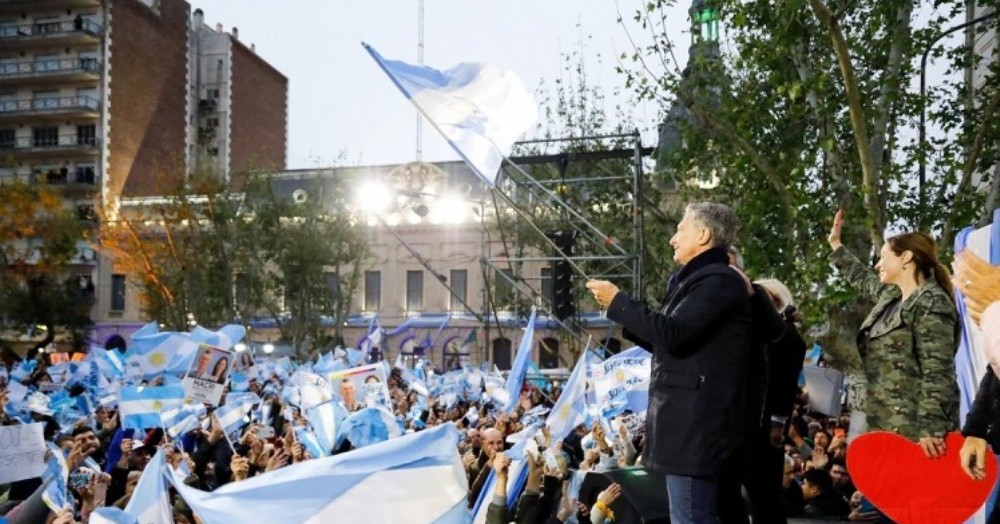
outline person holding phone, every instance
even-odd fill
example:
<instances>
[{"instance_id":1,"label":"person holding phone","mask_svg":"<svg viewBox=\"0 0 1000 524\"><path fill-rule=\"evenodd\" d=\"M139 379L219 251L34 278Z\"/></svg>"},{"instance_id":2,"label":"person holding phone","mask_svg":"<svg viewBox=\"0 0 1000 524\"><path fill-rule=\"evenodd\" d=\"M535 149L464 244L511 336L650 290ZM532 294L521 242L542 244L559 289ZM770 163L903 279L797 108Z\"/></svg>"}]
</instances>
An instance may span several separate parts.
<instances>
[{"instance_id":1,"label":"person holding phone","mask_svg":"<svg viewBox=\"0 0 1000 524\"><path fill-rule=\"evenodd\" d=\"M932 238L920 232L911 232L889 237L881 248L875 274L842 245L841 234L844 216L842 209L836 213L828 240L833 251L831 259L841 276L863 297L876 302L861 326L857 339L857 349L868 387L865 403L869 431L891 431L918 443L927 458L941 458L945 452L945 435L958 426L958 393L954 360L960 333L949 271L937 260L937 247Z\"/></svg>"}]
</instances>

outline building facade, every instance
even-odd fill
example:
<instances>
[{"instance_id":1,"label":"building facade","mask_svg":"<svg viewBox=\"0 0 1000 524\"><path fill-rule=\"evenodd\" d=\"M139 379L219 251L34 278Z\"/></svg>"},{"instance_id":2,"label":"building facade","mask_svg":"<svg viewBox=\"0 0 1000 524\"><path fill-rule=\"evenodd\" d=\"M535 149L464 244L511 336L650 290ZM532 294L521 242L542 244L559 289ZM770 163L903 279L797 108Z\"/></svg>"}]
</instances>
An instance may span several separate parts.
<instances>
[{"instance_id":1,"label":"building facade","mask_svg":"<svg viewBox=\"0 0 1000 524\"><path fill-rule=\"evenodd\" d=\"M97 227L97 211L124 198L156 195L183 182L194 170L220 173L228 179L229 173L258 168L272 170L285 168L287 125L287 78L241 43L236 28L230 33L206 28L200 10L193 13L185 0L0 0L0 184L15 178L57 187L80 218ZM121 323L129 306L124 275L116 274L112 261L101 260L86 243L81 242L72 275L81 279L81 289L94 303L91 315L99 327ZM223 61L223 76L202 74L216 66ZM213 125L221 132L207 140L205 130Z\"/></svg>"}]
</instances>

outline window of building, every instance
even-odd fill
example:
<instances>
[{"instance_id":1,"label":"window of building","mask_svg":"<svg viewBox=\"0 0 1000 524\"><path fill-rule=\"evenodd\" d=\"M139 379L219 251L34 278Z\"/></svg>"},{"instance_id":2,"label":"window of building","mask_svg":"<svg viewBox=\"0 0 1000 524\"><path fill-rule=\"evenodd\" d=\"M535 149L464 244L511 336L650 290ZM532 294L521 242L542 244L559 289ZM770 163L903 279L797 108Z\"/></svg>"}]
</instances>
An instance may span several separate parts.
<instances>
[{"instance_id":1,"label":"window of building","mask_svg":"<svg viewBox=\"0 0 1000 524\"><path fill-rule=\"evenodd\" d=\"M17 100L16 93L10 92L0 93L0 112L10 112L18 110L18 105Z\"/></svg>"},{"instance_id":2,"label":"window of building","mask_svg":"<svg viewBox=\"0 0 1000 524\"><path fill-rule=\"evenodd\" d=\"M514 298L514 288L512 282L512 277L513 273L508 269L500 269L495 276L495 294L494 299L497 303L497 307L507 308L511 305Z\"/></svg>"},{"instance_id":3,"label":"window of building","mask_svg":"<svg viewBox=\"0 0 1000 524\"><path fill-rule=\"evenodd\" d=\"M420 311L423 307L423 280L424 272L421 270L407 271L406 276L406 310L410 312Z\"/></svg>"},{"instance_id":4,"label":"window of building","mask_svg":"<svg viewBox=\"0 0 1000 524\"><path fill-rule=\"evenodd\" d=\"M77 126L77 144L80 145L94 146L97 144L96 135L96 127L93 123L88 125L81 125Z\"/></svg>"},{"instance_id":5,"label":"window of building","mask_svg":"<svg viewBox=\"0 0 1000 524\"><path fill-rule=\"evenodd\" d=\"M126 286L125 275L121 274L113 274L111 278L111 311L124 311L126 303Z\"/></svg>"},{"instance_id":6,"label":"window of building","mask_svg":"<svg viewBox=\"0 0 1000 524\"><path fill-rule=\"evenodd\" d=\"M58 71L60 68L60 60L58 55L41 55L35 57L33 64L33 69L37 72Z\"/></svg>"},{"instance_id":7,"label":"window of building","mask_svg":"<svg viewBox=\"0 0 1000 524\"><path fill-rule=\"evenodd\" d=\"M16 145L16 133L15 129L0 129L0 149L14 149Z\"/></svg>"},{"instance_id":8,"label":"window of building","mask_svg":"<svg viewBox=\"0 0 1000 524\"><path fill-rule=\"evenodd\" d=\"M59 143L59 139L58 134L59 130L57 126L50 126L46 127L37 127L33 129L33 147L48 147L57 146Z\"/></svg>"},{"instance_id":9,"label":"window of building","mask_svg":"<svg viewBox=\"0 0 1000 524\"><path fill-rule=\"evenodd\" d=\"M77 106L95 110L99 108L98 95L97 90L93 88L81 88L77 90L77 98L75 102Z\"/></svg>"},{"instance_id":10,"label":"window of building","mask_svg":"<svg viewBox=\"0 0 1000 524\"><path fill-rule=\"evenodd\" d=\"M510 339L506 338L498 338L493 340L492 346L493 354L493 363L499 370L510 370L512 365L512 344Z\"/></svg>"},{"instance_id":11,"label":"window of building","mask_svg":"<svg viewBox=\"0 0 1000 524\"><path fill-rule=\"evenodd\" d=\"M38 35L45 35L59 33L61 29L61 22L57 19L48 19L44 20L36 20L33 26L33 34Z\"/></svg>"},{"instance_id":12,"label":"window of building","mask_svg":"<svg viewBox=\"0 0 1000 524\"><path fill-rule=\"evenodd\" d=\"M559 367L559 340L551 337L546 337L541 340L539 344L539 363L541 369L554 369Z\"/></svg>"},{"instance_id":13,"label":"window of building","mask_svg":"<svg viewBox=\"0 0 1000 524\"><path fill-rule=\"evenodd\" d=\"M449 284L451 288L450 309L453 311L459 311L464 309L463 302L467 300L468 271L464 269L458 270L451 270Z\"/></svg>"},{"instance_id":14,"label":"window of building","mask_svg":"<svg viewBox=\"0 0 1000 524\"><path fill-rule=\"evenodd\" d=\"M552 267L542 267L540 274L540 291L542 296L545 300L552 301L554 292L552 274Z\"/></svg>"},{"instance_id":15,"label":"window of building","mask_svg":"<svg viewBox=\"0 0 1000 524\"><path fill-rule=\"evenodd\" d=\"M381 307L380 299L381 299L381 271L365 271L365 281L364 310L370 312L375 312L380 311Z\"/></svg>"},{"instance_id":16,"label":"window of building","mask_svg":"<svg viewBox=\"0 0 1000 524\"><path fill-rule=\"evenodd\" d=\"M84 164L77 164L75 172L77 183L92 184L90 185L96 184L96 165L91 163Z\"/></svg>"},{"instance_id":17,"label":"window of building","mask_svg":"<svg viewBox=\"0 0 1000 524\"><path fill-rule=\"evenodd\" d=\"M59 107L59 91L55 90L49 91L36 91L33 96L33 108L37 110L42 109L50 109Z\"/></svg>"}]
</instances>

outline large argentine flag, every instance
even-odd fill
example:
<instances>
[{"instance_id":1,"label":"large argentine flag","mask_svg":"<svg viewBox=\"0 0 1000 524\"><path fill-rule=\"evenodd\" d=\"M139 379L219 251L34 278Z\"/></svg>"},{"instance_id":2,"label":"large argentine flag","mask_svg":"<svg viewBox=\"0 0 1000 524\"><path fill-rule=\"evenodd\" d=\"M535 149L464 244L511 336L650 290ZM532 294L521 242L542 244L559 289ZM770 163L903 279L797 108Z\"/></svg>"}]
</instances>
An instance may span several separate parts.
<instances>
[{"instance_id":1,"label":"large argentine flag","mask_svg":"<svg viewBox=\"0 0 1000 524\"><path fill-rule=\"evenodd\" d=\"M476 174L492 188L504 157L508 156L514 142L537 121L537 106L532 96L522 83L512 72L479 63L463 63L445 71L385 59L367 44L362 44L396 85L448 142Z\"/></svg>"},{"instance_id":2,"label":"large argentine flag","mask_svg":"<svg viewBox=\"0 0 1000 524\"><path fill-rule=\"evenodd\" d=\"M570 377L566 383L565 388L553 407L545 422L550 431L552 442L562 441L577 426L584 423L588 417L585 395L587 386L587 378L589 366L597 363L598 358L593 352L585 350L578 360Z\"/></svg>"},{"instance_id":3,"label":"large argentine flag","mask_svg":"<svg viewBox=\"0 0 1000 524\"><path fill-rule=\"evenodd\" d=\"M469 519L466 507L467 481L457 448L459 433L453 424L447 424L364 448L322 459L310 460L224 486L209 494L182 484L174 484L181 495L205 524L229 524L235 522L258 522L262 515L272 515L277 507L283 524L316 524L342 521L405 524L459 524Z\"/></svg>"},{"instance_id":4,"label":"large argentine flag","mask_svg":"<svg viewBox=\"0 0 1000 524\"><path fill-rule=\"evenodd\" d=\"M987 371L988 362L982 344L982 333L967 314L961 296L956 289L958 307L962 321L963 335L955 360L958 384L961 393L960 402L961 420L963 424L972 404L981 379ZM960 232L956 239L955 250L970 249L979 256L994 265L1000 265L1000 209L994 215L994 220L991 225L975 230L968 228ZM967 522L974 523L983 523L997 502L997 495L995 491L985 506Z\"/></svg>"}]
</instances>

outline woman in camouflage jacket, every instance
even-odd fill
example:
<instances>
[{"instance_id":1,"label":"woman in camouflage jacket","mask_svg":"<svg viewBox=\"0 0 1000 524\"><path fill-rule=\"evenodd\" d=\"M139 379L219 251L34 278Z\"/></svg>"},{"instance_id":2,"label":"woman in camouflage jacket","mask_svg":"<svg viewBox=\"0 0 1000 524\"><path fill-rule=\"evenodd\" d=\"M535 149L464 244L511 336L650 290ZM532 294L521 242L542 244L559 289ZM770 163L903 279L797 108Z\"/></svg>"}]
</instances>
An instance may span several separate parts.
<instances>
[{"instance_id":1,"label":"woman in camouflage jacket","mask_svg":"<svg viewBox=\"0 0 1000 524\"><path fill-rule=\"evenodd\" d=\"M960 333L949 272L936 258L936 245L930 237L922 233L905 233L888 239L881 249L877 276L842 245L840 239L843 211L838 211L828 240L833 250L832 263L859 294L877 303L860 327L857 344L867 381L867 394L865 405L869 430L893 432L918 442L928 458L938 458L945 452L944 436L958 425L958 393L954 360Z\"/></svg>"}]
</instances>

